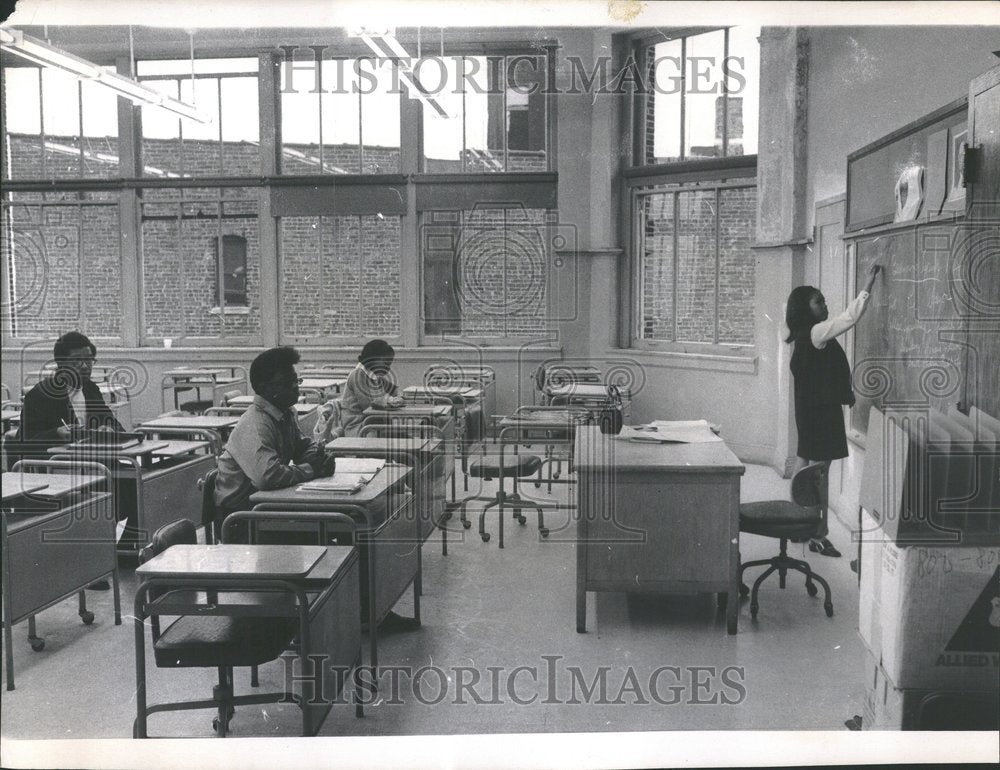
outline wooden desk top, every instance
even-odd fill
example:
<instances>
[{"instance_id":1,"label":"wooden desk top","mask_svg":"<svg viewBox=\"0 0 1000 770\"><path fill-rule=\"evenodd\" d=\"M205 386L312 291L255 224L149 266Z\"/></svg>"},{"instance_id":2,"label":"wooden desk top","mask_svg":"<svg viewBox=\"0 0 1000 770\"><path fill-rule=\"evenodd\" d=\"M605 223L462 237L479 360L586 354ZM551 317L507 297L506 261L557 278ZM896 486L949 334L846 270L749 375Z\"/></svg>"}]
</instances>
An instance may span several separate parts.
<instances>
[{"instance_id":1,"label":"wooden desk top","mask_svg":"<svg viewBox=\"0 0 1000 770\"><path fill-rule=\"evenodd\" d=\"M216 430L232 428L239 420L238 416L198 415L178 416L156 418L142 423L140 427L149 428L199 428Z\"/></svg>"},{"instance_id":2,"label":"wooden desk top","mask_svg":"<svg viewBox=\"0 0 1000 770\"><path fill-rule=\"evenodd\" d=\"M19 496L28 495L49 499L58 499L94 486L104 481L104 477L97 475L70 473L55 473L51 474L31 472L4 472L2 476L2 497L4 502Z\"/></svg>"},{"instance_id":3,"label":"wooden desk top","mask_svg":"<svg viewBox=\"0 0 1000 770\"><path fill-rule=\"evenodd\" d=\"M483 389L469 386L429 386L413 385L403 389L404 396L408 395L417 396L438 396L450 398L457 398L471 400L475 400L482 397Z\"/></svg>"},{"instance_id":4,"label":"wooden desk top","mask_svg":"<svg viewBox=\"0 0 1000 770\"><path fill-rule=\"evenodd\" d=\"M136 569L136 574L146 577L194 577L262 579L267 578L282 578L295 579L305 577L326 553L326 546L294 545L257 545L235 544L202 545L180 544L171 547Z\"/></svg>"},{"instance_id":5,"label":"wooden desk top","mask_svg":"<svg viewBox=\"0 0 1000 770\"><path fill-rule=\"evenodd\" d=\"M412 405L408 404L397 408L377 408L373 406L364 410L363 414L367 416L375 414L380 415L392 415L415 416L443 418L450 417L452 412L452 406L446 405Z\"/></svg>"},{"instance_id":6,"label":"wooden desk top","mask_svg":"<svg viewBox=\"0 0 1000 770\"><path fill-rule=\"evenodd\" d=\"M378 437L341 437L328 442L325 448L329 451L338 453L359 452L378 452L391 451L417 453L430 453L436 451L441 444L441 440L437 438L407 437L396 437L392 438Z\"/></svg>"},{"instance_id":7,"label":"wooden desk top","mask_svg":"<svg viewBox=\"0 0 1000 770\"><path fill-rule=\"evenodd\" d=\"M168 370L164 375L176 378L195 378L200 377L213 379L225 375L229 372L224 369L214 369L208 368L204 369L179 367L174 369Z\"/></svg>"},{"instance_id":8,"label":"wooden desk top","mask_svg":"<svg viewBox=\"0 0 1000 770\"><path fill-rule=\"evenodd\" d=\"M194 441L174 440L170 441L146 440L134 446L123 448L95 446L96 445L81 446L73 444L50 448L46 451L50 454L76 454L92 456L98 455L119 457L120 458L151 456L168 458L190 453L208 446L208 441Z\"/></svg>"},{"instance_id":9,"label":"wooden desk top","mask_svg":"<svg viewBox=\"0 0 1000 770\"><path fill-rule=\"evenodd\" d=\"M306 377L303 377L298 385L303 388L311 388L322 389L343 386L346 382L346 378L335 376L318 376L314 374Z\"/></svg>"},{"instance_id":10,"label":"wooden desk top","mask_svg":"<svg viewBox=\"0 0 1000 770\"><path fill-rule=\"evenodd\" d=\"M608 390L605 385L596 383L577 382L554 387L547 387L545 392L552 396L561 396L595 398L608 398ZM622 395L627 397L628 390L623 390Z\"/></svg>"},{"instance_id":11,"label":"wooden desk top","mask_svg":"<svg viewBox=\"0 0 1000 770\"><path fill-rule=\"evenodd\" d=\"M388 464L375 475L370 482L355 493L325 490L301 490L299 485L276 490L259 491L252 494L250 498L251 505L267 504L294 505L299 504L336 506L336 505L352 504L364 507L374 502L387 493L390 488L410 475L412 471L408 466L396 464Z\"/></svg>"},{"instance_id":12,"label":"wooden desk top","mask_svg":"<svg viewBox=\"0 0 1000 770\"><path fill-rule=\"evenodd\" d=\"M636 442L602 434L598 426L581 426L577 428L574 450L576 469L585 471L614 470L637 472L668 470L696 473L731 473L742 475L745 470L744 465L723 442L703 443L697 444Z\"/></svg>"}]
</instances>

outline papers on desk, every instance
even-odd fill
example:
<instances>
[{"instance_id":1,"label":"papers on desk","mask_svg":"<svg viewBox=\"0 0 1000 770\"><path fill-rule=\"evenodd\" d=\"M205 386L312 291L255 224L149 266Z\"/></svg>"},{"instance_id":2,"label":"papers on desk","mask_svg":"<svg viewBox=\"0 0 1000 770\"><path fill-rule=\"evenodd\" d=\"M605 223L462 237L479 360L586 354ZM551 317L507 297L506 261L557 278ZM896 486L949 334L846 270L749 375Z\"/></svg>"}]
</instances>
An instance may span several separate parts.
<instances>
[{"instance_id":1,"label":"papers on desk","mask_svg":"<svg viewBox=\"0 0 1000 770\"><path fill-rule=\"evenodd\" d=\"M332 476L303 483L295 488L300 491L311 492L340 492L352 494L364 487L375 476L377 472L363 473L348 473L338 469Z\"/></svg>"},{"instance_id":2,"label":"papers on desk","mask_svg":"<svg viewBox=\"0 0 1000 770\"><path fill-rule=\"evenodd\" d=\"M717 428L711 425L706 420L694 420L692 421L654 421L648 424L639 426L624 426L618 438L637 442L660 443L705 443L722 442L721 438L717 433Z\"/></svg>"},{"instance_id":3,"label":"papers on desk","mask_svg":"<svg viewBox=\"0 0 1000 770\"><path fill-rule=\"evenodd\" d=\"M336 476L342 473L347 474L369 474L373 476L386 465L386 460L381 458L336 457Z\"/></svg>"}]
</instances>

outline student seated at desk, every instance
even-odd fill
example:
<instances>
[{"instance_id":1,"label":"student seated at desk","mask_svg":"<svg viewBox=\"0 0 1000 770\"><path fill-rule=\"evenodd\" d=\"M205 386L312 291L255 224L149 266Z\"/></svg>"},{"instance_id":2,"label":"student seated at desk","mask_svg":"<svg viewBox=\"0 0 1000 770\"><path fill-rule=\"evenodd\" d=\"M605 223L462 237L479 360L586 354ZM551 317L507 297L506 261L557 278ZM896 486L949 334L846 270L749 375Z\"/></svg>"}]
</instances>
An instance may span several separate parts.
<instances>
[{"instance_id":1,"label":"student seated at desk","mask_svg":"<svg viewBox=\"0 0 1000 770\"><path fill-rule=\"evenodd\" d=\"M64 444L73 439L75 431L82 427L120 432L124 430L104 400L98 385L91 380L91 372L96 359L96 348L86 335L75 331L62 335L55 343L52 353L57 367L51 375L40 380L24 397L19 427L14 440L19 443L34 446L18 448L17 457L11 457L11 466L18 459L48 459L46 449Z\"/></svg>"},{"instance_id":2,"label":"student seated at desk","mask_svg":"<svg viewBox=\"0 0 1000 770\"><path fill-rule=\"evenodd\" d=\"M298 377L294 367L301 357L293 347L276 347L263 352L254 359L249 370L250 384L255 394L253 403L243 414L234 428L219 459L214 499L220 520L233 511L250 509L249 498L255 491L284 488L318 477L329 475L334 471L334 458L326 458L323 446L302 435L293 406L299 398Z\"/></svg>"},{"instance_id":3,"label":"student seated at desk","mask_svg":"<svg viewBox=\"0 0 1000 770\"><path fill-rule=\"evenodd\" d=\"M365 344L359 356L359 362L348 376L340 402L340 412L344 436L357 436L361 424L364 418L364 411L370 407L383 408L401 407L405 401L397 395L398 389L391 367L395 355L392 346L384 340L374 339Z\"/></svg>"},{"instance_id":4,"label":"student seated at desk","mask_svg":"<svg viewBox=\"0 0 1000 770\"><path fill-rule=\"evenodd\" d=\"M98 386L91 379L92 368L96 359L96 346L82 333L74 331L60 336L52 349L56 368L51 375L42 379L25 395L21 411L19 428L14 440L20 445L16 450L7 452L11 468L19 459L49 459L46 449L68 443L81 428L98 429L120 432L124 430L105 402ZM106 580L99 580L86 587L95 590L108 590L110 586Z\"/></svg>"}]
</instances>

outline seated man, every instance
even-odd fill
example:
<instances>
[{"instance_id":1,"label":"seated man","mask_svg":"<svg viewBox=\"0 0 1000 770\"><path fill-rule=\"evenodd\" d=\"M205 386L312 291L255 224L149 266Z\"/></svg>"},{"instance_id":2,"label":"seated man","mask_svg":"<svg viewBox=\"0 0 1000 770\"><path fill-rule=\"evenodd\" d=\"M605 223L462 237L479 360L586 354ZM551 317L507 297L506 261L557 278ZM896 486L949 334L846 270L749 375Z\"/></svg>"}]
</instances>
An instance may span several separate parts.
<instances>
[{"instance_id":1,"label":"seated man","mask_svg":"<svg viewBox=\"0 0 1000 770\"><path fill-rule=\"evenodd\" d=\"M40 380L24 397L18 431L14 440L20 445L7 452L11 467L18 459L48 459L47 449L67 443L81 427L122 432L123 428L114 416L105 402L98 386L90 379L96 356L96 348L87 336L73 330L63 335L54 344L53 355L57 367L53 374ZM87 586L94 590L108 590L110 584L105 580L100 580Z\"/></svg>"},{"instance_id":2,"label":"seated man","mask_svg":"<svg viewBox=\"0 0 1000 770\"><path fill-rule=\"evenodd\" d=\"M326 459L323 446L302 435L293 406L299 398L298 378L294 367L301 357L293 347L276 347L263 352L254 359L249 370L250 383L255 394L253 404L238 420L218 461L218 475L215 488L215 502L220 520L233 511L250 509L249 497L256 491L282 488L332 473L334 464L333 458Z\"/></svg>"},{"instance_id":3,"label":"seated man","mask_svg":"<svg viewBox=\"0 0 1000 770\"><path fill-rule=\"evenodd\" d=\"M18 459L44 459L48 448L64 444L72 439L75 428L106 429L120 432L124 430L105 402L98 386L90 379L97 349L85 335L76 331L63 334L54 344L53 355L57 367L53 374L40 380L24 397L19 426L15 441L22 445L12 453L11 464Z\"/></svg>"}]
</instances>

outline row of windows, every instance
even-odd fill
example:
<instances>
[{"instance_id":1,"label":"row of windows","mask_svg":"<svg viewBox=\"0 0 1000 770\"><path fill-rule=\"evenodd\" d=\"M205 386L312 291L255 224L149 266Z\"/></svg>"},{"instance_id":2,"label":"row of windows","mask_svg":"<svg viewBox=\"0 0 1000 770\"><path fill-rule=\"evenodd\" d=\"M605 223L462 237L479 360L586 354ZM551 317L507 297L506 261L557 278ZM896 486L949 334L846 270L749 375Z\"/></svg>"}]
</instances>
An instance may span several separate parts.
<instances>
[{"instance_id":1,"label":"row of windows","mask_svg":"<svg viewBox=\"0 0 1000 770\"><path fill-rule=\"evenodd\" d=\"M123 287L120 234L133 224L119 221L118 192L8 193L3 209L4 274L10 291L9 330L16 337L37 337L76 323L99 337L121 338L122 292L137 292L145 345L164 338L239 343L261 340L262 298L277 297L281 340L299 343L397 335L415 325L425 341L446 335L515 340L547 335L562 311L550 303L550 273L558 262L552 236L558 212L528 205L455 203L449 196L421 207L414 226L402 214L361 206L352 215L283 209L272 231L279 269L274 279L261 266L260 206L269 188L146 188L138 193L139 282L136 287ZM655 185L634 177L623 188L633 301L628 341L639 346L753 345L753 240L756 191L751 178L734 181L728 171L695 184L671 177L671 164L737 156L756 152L758 58L755 30L734 28L694 32L682 38L635 42L631 59L648 80L635 96L633 165L658 169ZM359 175L400 172L405 122L398 85L391 69L363 59L288 60L276 68L279 172L290 177L318 174ZM137 130L141 175L150 179L213 176L260 178L259 60L243 58L188 61L139 61L135 76L163 93L195 104L213 119L205 125L153 108L143 108ZM551 118L542 88L526 94L522 67L518 87L511 87L512 56L440 58L439 81L464 87L436 89L435 109L420 109L420 169L428 173L542 171L555 164L547 149ZM119 177L116 97L91 83L32 66L6 69L2 97L19 108L6 111L5 167L12 180ZM400 292L403 275L418 274L422 291L415 303ZM406 253L416 231L416 255Z\"/></svg>"},{"instance_id":2,"label":"row of windows","mask_svg":"<svg viewBox=\"0 0 1000 770\"><path fill-rule=\"evenodd\" d=\"M401 173L401 89L389 60L336 59L283 62L275 76L280 96L278 119L281 130L279 172L288 175ZM542 77L517 66L512 57L457 56L441 59L435 79L444 85L434 97L443 114L430 108L423 111L421 169L430 173L544 171L549 170L546 97L532 80ZM199 60L198 70L192 77L188 61L137 62L137 79L160 93L196 106L211 122L202 124L152 106L141 109L141 175L146 177L259 176L260 113L257 59ZM117 97L111 91L57 70L20 66L5 69L3 96L6 112L5 177L12 180L119 177ZM505 81L505 73L518 71L517 81Z\"/></svg>"},{"instance_id":3,"label":"row of windows","mask_svg":"<svg viewBox=\"0 0 1000 770\"><path fill-rule=\"evenodd\" d=\"M259 188L201 189L201 198L143 201L140 216L140 302L144 344L159 344L161 340L260 343L263 301L277 292L282 340L291 343L345 340L371 336L398 337L401 327L402 217L381 215L283 216L277 219L279 274L277 287L261 267ZM533 338L549 333L548 272L552 257L544 232L551 214L539 209L479 207L462 211L425 211L420 217L423 300L418 310L424 338L431 341L447 334L475 338ZM118 203L104 192L79 195L13 193L3 208L2 254L11 296L9 320L12 337L28 339L51 335L52 330L75 325L99 337L121 338L121 308L125 287L122 274L121 221Z\"/></svg>"}]
</instances>

